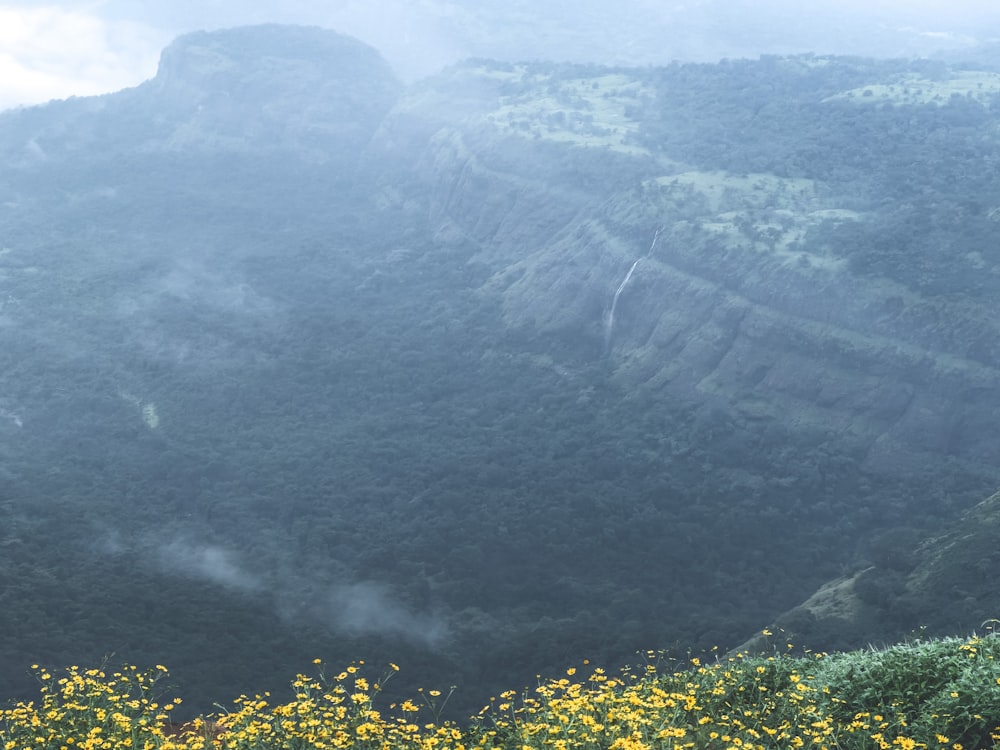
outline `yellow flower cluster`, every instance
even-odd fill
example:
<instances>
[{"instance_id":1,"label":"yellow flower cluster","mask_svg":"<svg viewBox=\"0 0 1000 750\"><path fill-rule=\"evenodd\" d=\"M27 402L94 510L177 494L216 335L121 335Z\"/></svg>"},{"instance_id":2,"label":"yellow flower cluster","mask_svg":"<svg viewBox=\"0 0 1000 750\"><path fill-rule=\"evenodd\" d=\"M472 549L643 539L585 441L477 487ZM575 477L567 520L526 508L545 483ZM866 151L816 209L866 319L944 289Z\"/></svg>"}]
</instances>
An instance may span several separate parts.
<instances>
[{"instance_id":1,"label":"yellow flower cluster","mask_svg":"<svg viewBox=\"0 0 1000 750\"><path fill-rule=\"evenodd\" d=\"M709 667L692 658L692 668L661 676L650 666L645 674L610 678L597 668L585 683L560 679L541 685L531 694L523 695L515 709L510 692L492 714L482 714L494 727L486 733L512 747L563 750L638 750L700 748L751 750L809 747L824 750L845 746L843 735L870 728L858 715L853 725L839 726L820 709L822 692L810 685L812 678L794 672L785 676L790 688L774 689L776 670L765 664L745 663L741 655ZM861 742L861 746L876 747L876 742ZM886 730L889 724L883 723L877 729Z\"/></svg>"},{"instance_id":2,"label":"yellow flower cluster","mask_svg":"<svg viewBox=\"0 0 1000 750\"><path fill-rule=\"evenodd\" d=\"M697 657L666 672L652 665L612 676L597 668L584 678L570 668L563 677L542 682L534 690L504 692L464 728L439 720L448 697L435 690L419 691L419 701L408 700L380 709L375 705L385 683L398 669L395 665L378 681L365 677L357 663L328 678L318 660L318 677L296 676L292 700L272 705L270 694L238 697L231 712L174 725L168 719L179 701L158 702L154 685L167 671L161 666L143 673L131 666L113 674L73 667L57 680L47 670L35 668L42 687L40 703L21 703L0 712L0 750L116 750L121 747L148 750L552 750L934 750L964 750L961 742L942 733L920 734L911 727L904 707L891 702L885 711L865 710L834 694L820 676L831 657L820 655L805 659L733 656L705 664ZM954 651L960 660L981 656L983 642L971 639ZM1000 734L986 723L986 746L1000 747ZM984 687L996 685L997 673L989 670ZM432 715L426 722L417 718L422 711ZM986 721L976 713L970 720Z\"/></svg>"},{"instance_id":3,"label":"yellow flower cluster","mask_svg":"<svg viewBox=\"0 0 1000 750\"><path fill-rule=\"evenodd\" d=\"M807 658L746 656L739 654L706 664L698 657L667 673L651 665L641 672L610 677L597 668L586 681L572 680L575 670L520 695L508 691L479 715L479 734L469 733L478 748L501 747L507 750L784 750L791 748L814 750L963 750L963 743L910 726L913 707L891 699L883 712L866 710L866 703L843 698L830 691L829 677L853 669L864 670L868 654L850 654L832 658L822 653ZM921 724L937 723L970 728L977 724L991 729L985 717L957 704L954 713L921 715ZM982 640L975 637L956 646L945 641L935 645L935 656L982 657ZM1000 681L991 655L981 659L976 684L985 689ZM913 694L919 693L918 672L900 672L891 679L906 683ZM1000 748L1000 729L989 735L982 747ZM881 696L873 693L871 700L879 704ZM649 652L649 661L657 660L657 654ZM832 660L836 669L826 669ZM992 715L1000 714L999 704Z\"/></svg>"},{"instance_id":4,"label":"yellow flower cluster","mask_svg":"<svg viewBox=\"0 0 1000 750\"><path fill-rule=\"evenodd\" d=\"M429 748L446 742L457 730L445 725L429 735L426 728L415 724L412 717L419 709L408 700L399 708L403 715L394 719L385 719L372 703L392 673L373 683L359 674L359 665L352 665L328 680L321 669L318 679L299 674L293 683L294 698L286 703L270 706L267 695L237 698L237 710L216 719L224 731L219 738L220 747L233 749L300 748L331 750L351 747L360 750L385 750L396 747ZM399 668L391 664L394 673Z\"/></svg>"},{"instance_id":5,"label":"yellow flower cluster","mask_svg":"<svg viewBox=\"0 0 1000 750\"><path fill-rule=\"evenodd\" d=\"M170 723L170 714L181 702L178 698L162 704L154 699L154 683L167 672L163 666L143 673L130 666L109 676L100 670L68 669L65 677L56 680L49 671L33 666L41 685L41 703L19 703L0 712L0 750L197 750L333 750L347 747L358 750L386 750L403 747L412 750L463 750L463 732L449 723L436 721L441 709L435 702L442 693L432 689L423 700L435 716L435 722L421 725L415 722L421 707L408 700L393 708L401 715L387 720L373 705L386 680L398 669L394 664L382 680L372 682L360 674L360 664L354 664L328 680L321 669L317 679L299 674L293 683L294 699L271 706L269 694L238 697L231 712L182 724Z\"/></svg>"},{"instance_id":6,"label":"yellow flower cluster","mask_svg":"<svg viewBox=\"0 0 1000 750\"><path fill-rule=\"evenodd\" d=\"M156 698L156 682L166 674L166 668L161 666L142 672L132 665L110 675L99 669L83 670L75 666L68 668L64 677L56 679L49 671L32 665L41 687L41 703L20 703L0 713L0 747L4 750L116 750L122 748L152 750L163 746L162 727L168 724L169 714L180 703L180 699L161 703Z\"/></svg>"}]
</instances>

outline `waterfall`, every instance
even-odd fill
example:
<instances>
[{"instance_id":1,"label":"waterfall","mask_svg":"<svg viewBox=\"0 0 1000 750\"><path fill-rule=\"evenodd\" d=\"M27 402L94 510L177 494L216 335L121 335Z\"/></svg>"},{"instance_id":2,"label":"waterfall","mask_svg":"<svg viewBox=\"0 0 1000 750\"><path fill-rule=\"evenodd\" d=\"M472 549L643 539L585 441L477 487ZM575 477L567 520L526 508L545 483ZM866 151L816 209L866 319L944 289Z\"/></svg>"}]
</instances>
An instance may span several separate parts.
<instances>
[{"instance_id":1,"label":"waterfall","mask_svg":"<svg viewBox=\"0 0 1000 750\"><path fill-rule=\"evenodd\" d=\"M613 332L615 311L620 295L630 280L637 266L642 259L642 257L634 261L623 279L615 291L610 309L605 322L604 348L605 354L609 351ZM657 229L655 233L651 244L644 257L649 257L652 253L661 230Z\"/></svg>"},{"instance_id":2,"label":"waterfall","mask_svg":"<svg viewBox=\"0 0 1000 750\"><path fill-rule=\"evenodd\" d=\"M619 297L631 278L635 269L642 258L636 259L615 292L610 310L605 325L605 351L608 351L610 346L614 323L614 316Z\"/></svg>"}]
</instances>

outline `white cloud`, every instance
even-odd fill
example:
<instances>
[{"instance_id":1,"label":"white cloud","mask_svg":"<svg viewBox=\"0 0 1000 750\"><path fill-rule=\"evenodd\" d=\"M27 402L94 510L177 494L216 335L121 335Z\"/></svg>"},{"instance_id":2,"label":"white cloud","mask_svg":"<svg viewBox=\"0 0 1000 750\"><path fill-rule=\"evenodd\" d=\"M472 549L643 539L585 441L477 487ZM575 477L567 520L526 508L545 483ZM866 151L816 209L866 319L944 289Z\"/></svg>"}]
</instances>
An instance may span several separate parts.
<instances>
[{"instance_id":1,"label":"white cloud","mask_svg":"<svg viewBox=\"0 0 1000 750\"><path fill-rule=\"evenodd\" d=\"M243 591L253 591L260 588L260 583L257 578L242 567L237 557L230 551L214 545L205 545L176 538L173 542L161 546L156 550L160 564L165 571L211 582L232 589Z\"/></svg>"},{"instance_id":2,"label":"white cloud","mask_svg":"<svg viewBox=\"0 0 1000 750\"><path fill-rule=\"evenodd\" d=\"M134 85L154 75L160 50L171 39L169 35L139 23L122 21L106 21L88 12L51 6L27 8L0 4L0 109L18 105L40 103L51 99L103 93Z\"/></svg>"},{"instance_id":3,"label":"white cloud","mask_svg":"<svg viewBox=\"0 0 1000 750\"><path fill-rule=\"evenodd\" d=\"M277 610L290 621L300 621L304 618L320 621L335 630L356 637L372 635L398 639L432 648L437 647L449 637L448 623L440 613L415 611L396 599L390 587L371 581L331 584L304 575L299 571L258 575L249 570L241 556L229 549L179 536L170 541L150 538L147 549L152 549L152 554L144 556L163 573L212 583L230 590L273 598ZM120 534L113 531L105 534L102 551L113 556L129 551Z\"/></svg>"},{"instance_id":4,"label":"white cloud","mask_svg":"<svg viewBox=\"0 0 1000 750\"><path fill-rule=\"evenodd\" d=\"M387 588L372 582L357 583L340 585L331 590L329 615L331 624L337 629L351 635L379 635L399 638L432 647L439 644L448 636L448 629L444 620L434 615L414 612L396 600Z\"/></svg>"}]
</instances>

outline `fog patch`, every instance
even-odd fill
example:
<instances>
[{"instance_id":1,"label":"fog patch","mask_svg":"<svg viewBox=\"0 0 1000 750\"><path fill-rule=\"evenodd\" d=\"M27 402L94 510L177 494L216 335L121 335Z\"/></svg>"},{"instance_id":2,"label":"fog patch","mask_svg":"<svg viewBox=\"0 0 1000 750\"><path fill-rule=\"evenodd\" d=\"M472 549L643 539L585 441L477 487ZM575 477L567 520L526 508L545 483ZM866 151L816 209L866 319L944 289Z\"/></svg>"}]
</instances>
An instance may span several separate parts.
<instances>
[{"instance_id":1,"label":"fog patch","mask_svg":"<svg viewBox=\"0 0 1000 750\"><path fill-rule=\"evenodd\" d=\"M266 358L264 354L247 344L247 340L264 341L281 334L285 319L282 307L237 274L217 272L198 259L178 259L148 276L145 281L120 290L113 302L114 314L128 327L129 339L145 357L179 366L191 366L205 371L243 367Z\"/></svg>"},{"instance_id":2,"label":"fog patch","mask_svg":"<svg viewBox=\"0 0 1000 750\"><path fill-rule=\"evenodd\" d=\"M108 530L97 540L96 547L99 553L112 557L122 555L128 551L128 546L121 533L116 530Z\"/></svg>"},{"instance_id":3,"label":"fog patch","mask_svg":"<svg viewBox=\"0 0 1000 750\"><path fill-rule=\"evenodd\" d=\"M0 423L5 423L17 428L22 428L24 423L18 409L5 403L7 399L0 399Z\"/></svg>"},{"instance_id":4,"label":"fog patch","mask_svg":"<svg viewBox=\"0 0 1000 750\"><path fill-rule=\"evenodd\" d=\"M329 615L335 628L349 635L376 635L394 637L429 646L435 646L445 639L448 633L447 625L442 618L429 614L415 613L396 600L387 587L371 582L360 582L334 587L329 596Z\"/></svg>"},{"instance_id":5,"label":"fog patch","mask_svg":"<svg viewBox=\"0 0 1000 750\"><path fill-rule=\"evenodd\" d=\"M196 302L224 312L268 316L274 312L274 305L270 300L256 292L250 285L241 281L210 270L200 263L192 260L182 260L154 284L153 289L155 293L186 302Z\"/></svg>"},{"instance_id":6,"label":"fog patch","mask_svg":"<svg viewBox=\"0 0 1000 750\"><path fill-rule=\"evenodd\" d=\"M164 573L174 572L184 576L210 582L241 592L257 591L262 587L258 578L247 571L240 565L236 555L230 551L215 545L201 544L178 539L160 547L157 551L157 559Z\"/></svg>"},{"instance_id":7,"label":"fog patch","mask_svg":"<svg viewBox=\"0 0 1000 750\"><path fill-rule=\"evenodd\" d=\"M178 538L168 542L151 542L154 552L150 559L161 574L207 582L237 593L254 593L258 599L269 598L276 613L288 622L313 621L349 637L379 637L396 639L427 648L436 648L446 641L450 633L446 617L439 612L417 612L401 601L390 586L372 581L365 581L331 584L318 578L306 578L294 571L251 571L238 553L218 545L202 543L186 538ZM120 555L124 550L124 542L119 535L106 534L103 552Z\"/></svg>"}]
</instances>

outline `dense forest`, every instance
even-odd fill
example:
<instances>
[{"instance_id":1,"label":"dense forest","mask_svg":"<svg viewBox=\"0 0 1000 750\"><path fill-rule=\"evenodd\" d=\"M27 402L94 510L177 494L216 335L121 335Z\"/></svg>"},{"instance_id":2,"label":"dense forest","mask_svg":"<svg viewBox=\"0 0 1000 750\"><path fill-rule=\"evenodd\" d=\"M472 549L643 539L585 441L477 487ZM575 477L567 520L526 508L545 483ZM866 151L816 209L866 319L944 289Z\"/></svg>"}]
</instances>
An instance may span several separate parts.
<instances>
[{"instance_id":1,"label":"dense forest","mask_svg":"<svg viewBox=\"0 0 1000 750\"><path fill-rule=\"evenodd\" d=\"M884 563L997 488L1000 338L992 303L1000 286L998 136L1000 76L991 66L806 56L634 69L472 60L404 88L371 48L317 29L260 27L183 37L164 52L158 77L130 91L0 114L0 685L3 696L29 694L28 664L167 663L193 705L282 684L311 660L397 662L425 684L455 685L454 711L477 710L486 697L583 658L614 667L643 649L732 648L835 577ZM895 637L920 626L934 601L882 619L865 638ZM971 609L933 628L955 632L996 614ZM818 647L853 646L844 632L813 627Z\"/></svg>"}]
</instances>

